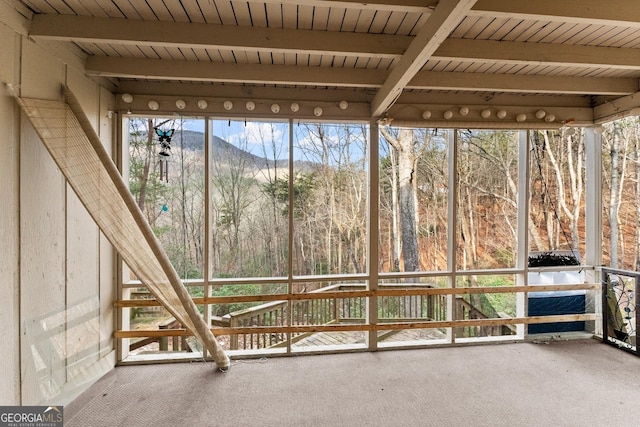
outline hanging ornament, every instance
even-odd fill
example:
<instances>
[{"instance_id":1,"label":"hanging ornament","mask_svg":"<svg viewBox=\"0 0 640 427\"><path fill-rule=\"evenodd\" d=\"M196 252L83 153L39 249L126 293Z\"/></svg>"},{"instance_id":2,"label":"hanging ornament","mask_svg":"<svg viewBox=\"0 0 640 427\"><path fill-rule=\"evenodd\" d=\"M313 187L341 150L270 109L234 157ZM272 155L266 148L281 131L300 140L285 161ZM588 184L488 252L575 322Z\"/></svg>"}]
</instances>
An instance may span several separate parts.
<instances>
[{"instance_id":1,"label":"hanging ornament","mask_svg":"<svg viewBox=\"0 0 640 427\"><path fill-rule=\"evenodd\" d=\"M165 204L163 204L161 208L162 212L167 212L169 209L167 205Z\"/></svg>"},{"instance_id":2,"label":"hanging ornament","mask_svg":"<svg viewBox=\"0 0 640 427\"><path fill-rule=\"evenodd\" d=\"M161 151L160 156L161 156L159 160L159 169L160 181L164 181L168 183L168 157L163 157L162 158L163 154ZM168 156L168 153L164 155Z\"/></svg>"},{"instance_id":3,"label":"hanging ornament","mask_svg":"<svg viewBox=\"0 0 640 427\"><path fill-rule=\"evenodd\" d=\"M176 129L162 130L156 127L154 129L159 139L160 152L158 153L159 157L159 163L160 181L165 180L165 182L168 182L168 159L172 153L170 153L171 147L171 139Z\"/></svg>"}]
</instances>

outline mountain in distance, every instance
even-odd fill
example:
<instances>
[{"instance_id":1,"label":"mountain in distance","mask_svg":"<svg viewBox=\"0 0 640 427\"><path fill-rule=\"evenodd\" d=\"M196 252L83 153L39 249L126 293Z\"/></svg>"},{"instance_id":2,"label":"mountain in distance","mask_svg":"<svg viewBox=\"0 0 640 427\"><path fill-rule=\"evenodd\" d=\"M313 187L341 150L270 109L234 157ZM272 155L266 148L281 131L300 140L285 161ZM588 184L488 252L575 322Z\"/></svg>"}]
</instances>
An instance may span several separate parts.
<instances>
[{"instance_id":1,"label":"mountain in distance","mask_svg":"<svg viewBox=\"0 0 640 427\"><path fill-rule=\"evenodd\" d=\"M220 155L237 160L243 160L260 168L267 167L288 168L289 159L280 159L275 162L271 159L256 155L237 147L223 139L214 135L212 139L212 156ZM171 142L172 146L178 148L182 147L186 150L195 151L203 151L204 141L204 133L190 130L176 130ZM294 162L294 168L299 171L306 173L316 170L319 166L317 163L307 161L298 160Z\"/></svg>"}]
</instances>

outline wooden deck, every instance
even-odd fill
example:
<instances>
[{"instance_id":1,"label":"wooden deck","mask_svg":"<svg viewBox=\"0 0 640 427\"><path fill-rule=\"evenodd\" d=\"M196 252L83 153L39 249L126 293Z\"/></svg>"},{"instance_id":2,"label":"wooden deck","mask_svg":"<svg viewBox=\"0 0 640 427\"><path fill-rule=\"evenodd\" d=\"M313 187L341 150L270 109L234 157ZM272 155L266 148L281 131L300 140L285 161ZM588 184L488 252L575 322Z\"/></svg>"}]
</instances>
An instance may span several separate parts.
<instances>
[{"instance_id":1,"label":"wooden deck","mask_svg":"<svg viewBox=\"0 0 640 427\"><path fill-rule=\"evenodd\" d=\"M295 347L305 347L335 345L361 344L365 342L365 332L318 332L300 339L292 345ZM445 334L436 329L406 329L408 330L388 331L381 331L377 334L381 342L402 342L432 340L445 338Z\"/></svg>"}]
</instances>

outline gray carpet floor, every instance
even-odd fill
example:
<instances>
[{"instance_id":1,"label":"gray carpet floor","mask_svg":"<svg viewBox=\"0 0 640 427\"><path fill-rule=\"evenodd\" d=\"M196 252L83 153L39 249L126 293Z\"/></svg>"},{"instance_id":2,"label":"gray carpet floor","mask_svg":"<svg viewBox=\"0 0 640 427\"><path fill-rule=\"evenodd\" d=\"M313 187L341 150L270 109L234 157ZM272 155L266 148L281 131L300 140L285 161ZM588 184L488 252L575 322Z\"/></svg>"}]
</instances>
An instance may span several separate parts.
<instances>
[{"instance_id":1,"label":"gray carpet floor","mask_svg":"<svg viewBox=\"0 0 640 427\"><path fill-rule=\"evenodd\" d=\"M183 363L117 367L65 408L65 425L69 427L120 426L134 427L217 426L576 426L639 426L640 398L640 358L593 340L573 340L544 343L526 343L291 357L234 361L229 372L219 373L211 363Z\"/></svg>"}]
</instances>

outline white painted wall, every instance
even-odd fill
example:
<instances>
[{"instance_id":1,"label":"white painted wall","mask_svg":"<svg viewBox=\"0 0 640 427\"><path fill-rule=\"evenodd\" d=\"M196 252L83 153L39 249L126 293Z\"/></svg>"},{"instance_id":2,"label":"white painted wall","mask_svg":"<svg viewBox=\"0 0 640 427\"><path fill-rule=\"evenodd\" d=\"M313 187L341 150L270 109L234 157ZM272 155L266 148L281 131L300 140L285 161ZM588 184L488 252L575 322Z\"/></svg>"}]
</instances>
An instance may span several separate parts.
<instances>
[{"instance_id":1,"label":"white painted wall","mask_svg":"<svg viewBox=\"0 0 640 427\"><path fill-rule=\"evenodd\" d=\"M2 203L2 211L0 225L0 241L2 245L0 252L0 332L0 367L0 405L17 403L20 397L19 389L20 385L19 330L19 186L19 115L14 101L10 96L5 85L0 85L0 129L4 129L0 138L0 157L1 161L0 174L0 199ZM16 48L19 39L11 29L0 22L0 50L5 58L0 63L0 82L15 83L17 79L12 58L19 57L19 52Z\"/></svg>"},{"instance_id":2,"label":"white painted wall","mask_svg":"<svg viewBox=\"0 0 640 427\"><path fill-rule=\"evenodd\" d=\"M3 205L0 238L3 250L0 259L0 341L0 405L66 404L115 365L114 343L112 337L114 326L113 302L115 298L114 261L113 251L64 178L27 119L20 111L5 84L0 84L0 127L4 135L0 138L0 199ZM113 124L106 112L114 109L115 99L108 90L82 75L79 53L67 51L56 43L37 44L26 37L27 20L0 1L0 52L4 53L0 66L0 82L13 84L19 96L62 101L61 88L64 83L74 92L109 152L113 153Z\"/></svg>"}]
</instances>

